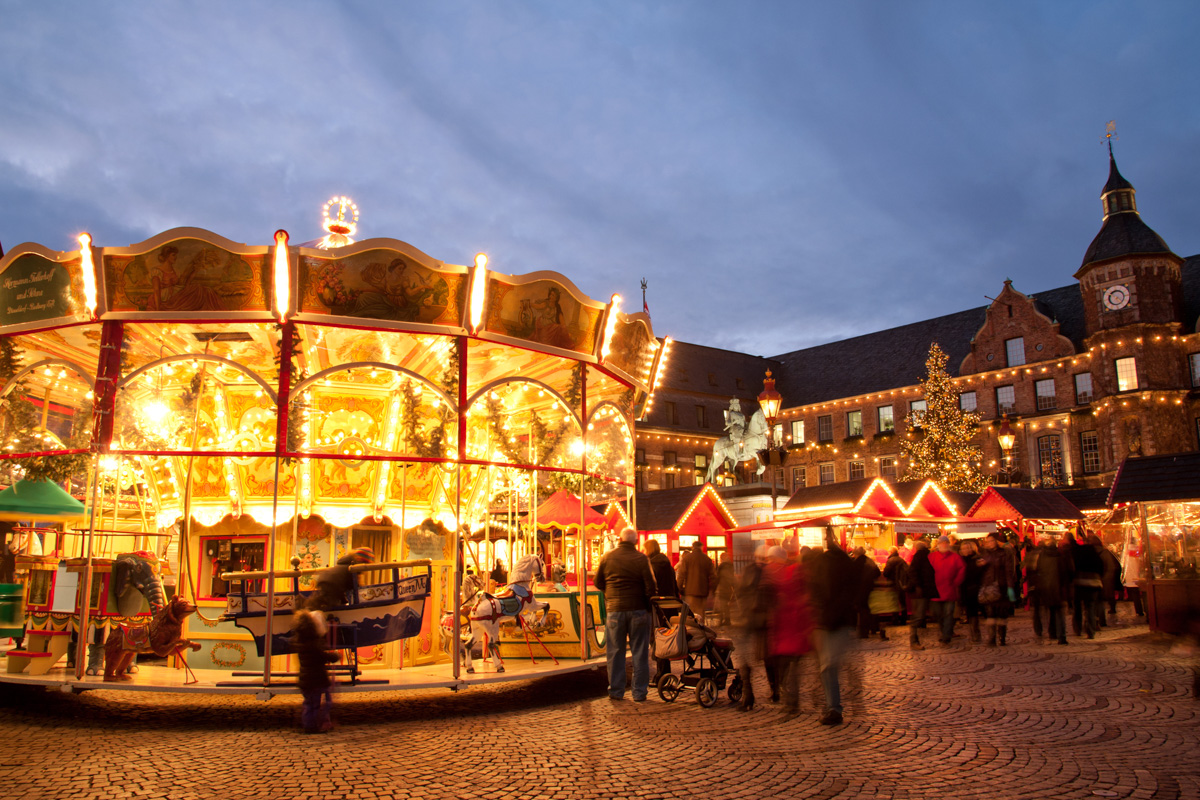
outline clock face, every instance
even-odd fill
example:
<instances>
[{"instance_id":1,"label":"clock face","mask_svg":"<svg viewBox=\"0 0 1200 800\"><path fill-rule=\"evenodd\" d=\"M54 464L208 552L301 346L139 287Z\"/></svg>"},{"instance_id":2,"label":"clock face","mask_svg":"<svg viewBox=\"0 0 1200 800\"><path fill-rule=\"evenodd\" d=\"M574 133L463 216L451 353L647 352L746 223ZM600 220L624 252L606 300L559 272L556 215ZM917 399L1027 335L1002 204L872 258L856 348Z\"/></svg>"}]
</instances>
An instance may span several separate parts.
<instances>
[{"instance_id":1,"label":"clock face","mask_svg":"<svg viewBox=\"0 0 1200 800\"><path fill-rule=\"evenodd\" d=\"M1115 285L1107 288L1103 294L1103 302L1105 307L1109 310L1114 311L1122 309L1126 307L1130 300L1130 293L1128 288L1124 285Z\"/></svg>"}]
</instances>

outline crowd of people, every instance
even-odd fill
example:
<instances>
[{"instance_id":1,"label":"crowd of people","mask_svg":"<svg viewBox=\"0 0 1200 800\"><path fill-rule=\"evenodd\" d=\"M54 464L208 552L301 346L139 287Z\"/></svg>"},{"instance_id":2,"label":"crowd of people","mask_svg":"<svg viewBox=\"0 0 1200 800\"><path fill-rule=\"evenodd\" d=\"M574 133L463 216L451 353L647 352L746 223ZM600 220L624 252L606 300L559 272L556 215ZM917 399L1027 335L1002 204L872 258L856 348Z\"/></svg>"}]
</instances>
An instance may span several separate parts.
<instances>
[{"instance_id":1,"label":"crowd of people","mask_svg":"<svg viewBox=\"0 0 1200 800\"><path fill-rule=\"evenodd\" d=\"M1029 607L1035 638L1067 644L1068 630L1091 639L1115 615L1118 598L1132 601L1136 615L1145 615L1136 585L1137 553L1128 553L1125 564L1082 526L1072 535L1020 539L1013 531L997 531L977 540L941 536L932 542L916 537L891 550L882 568L861 546L847 553L828 527L823 547L796 547L794 541L758 549L752 562L737 570L726 552L716 565L699 542L684 552L675 568L654 539L638 552L636 531L628 527L620 536L620 545L601 560L595 579L607 602L609 697L619 701L626 692L626 645L633 660L632 700L645 701L650 683L649 650L653 632L652 597L679 597L701 622L712 605L711 622L733 639L732 660L744 686L740 710L755 708L754 676L762 670L774 704L781 703L787 714L798 714L800 681L808 653L813 652L825 702L819 721L832 726L843 721L839 676L842 661L854 637L887 639L887 625L907 627L909 648L924 651L923 632L932 631L941 647L951 647L955 638L990 647L1007 646L1009 622L1018 608ZM670 660L657 660L657 675L672 671Z\"/></svg>"}]
</instances>

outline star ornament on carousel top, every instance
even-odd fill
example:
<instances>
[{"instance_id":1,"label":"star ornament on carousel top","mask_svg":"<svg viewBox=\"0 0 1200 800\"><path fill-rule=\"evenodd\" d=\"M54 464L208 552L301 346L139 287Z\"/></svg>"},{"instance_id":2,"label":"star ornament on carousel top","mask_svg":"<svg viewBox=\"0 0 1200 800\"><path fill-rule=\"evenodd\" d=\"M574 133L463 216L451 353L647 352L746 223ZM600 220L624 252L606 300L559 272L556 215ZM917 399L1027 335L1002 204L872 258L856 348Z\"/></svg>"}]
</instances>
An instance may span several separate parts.
<instances>
[{"instance_id":1,"label":"star ornament on carousel top","mask_svg":"<svg viewBox=\"0 0 1200 800\"><path fill-rule=\"evenodd\" d=\"M359 219L359 213L357 205L348 197L343 195L331 198L323 207L323 227L327 232L318 245L321 249L330 249L343 247L355 243L352 237L356 232ZM332 212L336 207L336 217Z\"/></svg>"}]
</instances>

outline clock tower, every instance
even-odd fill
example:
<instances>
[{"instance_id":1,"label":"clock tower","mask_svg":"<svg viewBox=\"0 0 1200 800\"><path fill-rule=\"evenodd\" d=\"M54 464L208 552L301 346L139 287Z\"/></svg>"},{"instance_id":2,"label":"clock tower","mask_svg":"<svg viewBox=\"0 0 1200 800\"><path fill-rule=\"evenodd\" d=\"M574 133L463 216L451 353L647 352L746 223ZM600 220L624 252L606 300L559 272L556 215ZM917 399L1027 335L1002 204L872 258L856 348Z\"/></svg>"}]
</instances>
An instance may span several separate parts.
<instances>
[{"instance_id":1,"label":"clock tower","mask_svg":"<svg viewBox=\"0 0 1200 800\"><path fill-rule=\"evenodd\" d=\"M1119 173L1109 139L1110 175L1102 191L1103 225L1086 252L1082 265L1075 275L1080 282L1088 334L1139 324L1164 325L1182 322L1181 258L1172 253L1161 237L1142 220L1137 209L1135 188Z\"/></svg>"}]
</instances>

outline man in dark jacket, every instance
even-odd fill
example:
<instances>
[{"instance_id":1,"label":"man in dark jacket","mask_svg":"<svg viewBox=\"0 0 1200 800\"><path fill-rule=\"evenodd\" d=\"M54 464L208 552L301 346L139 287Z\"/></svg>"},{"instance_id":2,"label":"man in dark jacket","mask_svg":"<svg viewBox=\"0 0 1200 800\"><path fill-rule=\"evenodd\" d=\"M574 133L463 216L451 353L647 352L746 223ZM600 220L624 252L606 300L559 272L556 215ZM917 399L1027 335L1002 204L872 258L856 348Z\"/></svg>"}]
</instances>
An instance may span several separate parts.
<instances>
[{"instance_id":1,"label":"man in dark jacket","mask_svg":"<svg viewBox=\"0 0 1200 800\"><path fill-rule=\"evenodd\" d=\"M691 550L681 554L681 558L676 568L677 585L690 609L700 621L704 621L708 600L716 588L716 569L711 559L704 551L702 543L698 540L694 544Z\"/></svg>"},{"instance_id":2,"label":"man in dark jacket","mask_svg":"<svg viewBox=\"0 0 1200 800\"><path fill-rule=\"evenodd\" d=\"M913 557L908 569L908 582L906 587L909 601L910 648L914 650L925 650L919 638L919 629L926 628L926 619L930 600L937 596L936 574L931 563L928 543L923 540L916 542Z\"/></svg>"},{"instance_id":3,"label":"man in dark jacket","mask_svg":"<svg viewBox=\"0 0 1200 800\"><path fill-rule=\"evenodd\" d=\"M835 725L843 722L843 710L840 693L839 672L845 652L849 649L856 616L854 608L855 593L858 585L858 573L850 557L839 547L830 526L826 531L826 548L819 558L816 571L810 582L816 627L814 634L821 680L825 695L825 710L820 719L821 724Z\"/></svg>"},{"instance_id":4,"label":"man in dark jacket","mask_svg":"<svg viewBox=\"0 0 1200 800\"><path fill-rule=\"evenodd\" d=\"M626 652L627 642L633 658L633 680L632 695L635 702L646 701L649 682L649 648L651 629L649 599L657 594L656 587L649 560L636 549L637 531L626 527L621 533L618 547L610 551L600 560L595 579L595 586L605 594L606 612L606 649L610 699L623 700L626 686Z\"/></svg>"},{"instance_id":5,"label":"man in dark jacket","mask_svg":"<svg viewBox=\"0 0 1200 800\"><path fill-rule=\"evenodd\" d=\"M1070 538L1070 548L1074 571L1073 588L1074 592L1073 627L1076 636L1086 633L1087 639L1093 639L1098 628L1098 618L1097 611L1101 601L1103 564L1100 554L1091 543Z\"/></svg>"}]
</instances>

